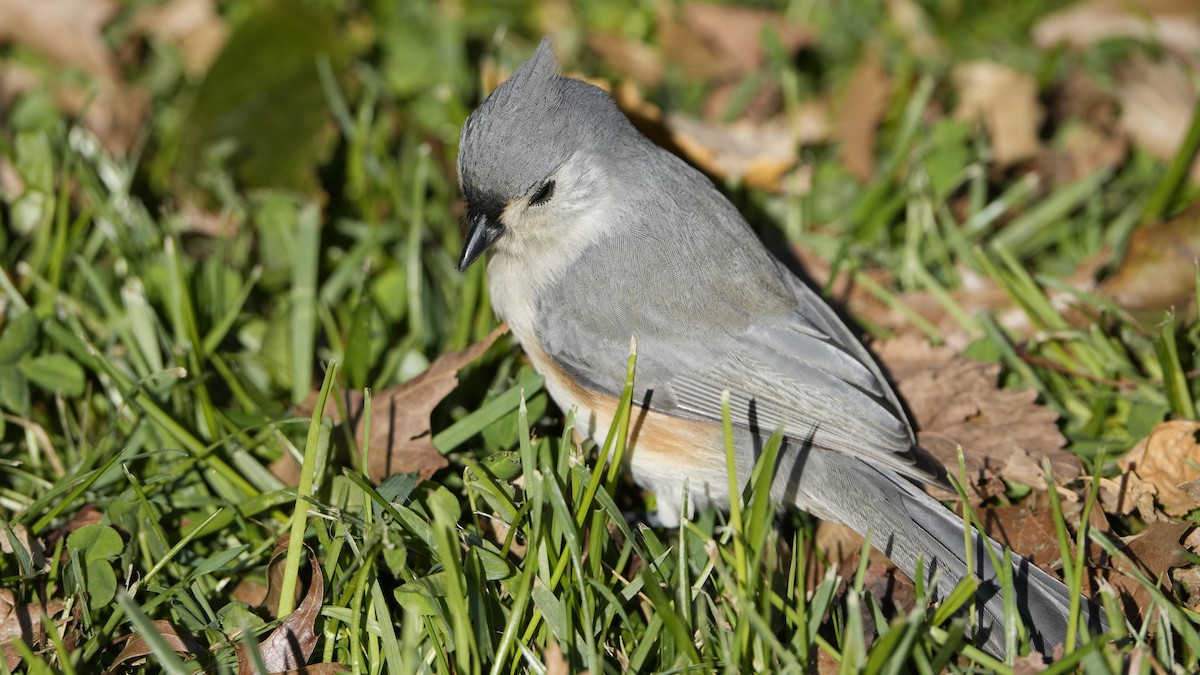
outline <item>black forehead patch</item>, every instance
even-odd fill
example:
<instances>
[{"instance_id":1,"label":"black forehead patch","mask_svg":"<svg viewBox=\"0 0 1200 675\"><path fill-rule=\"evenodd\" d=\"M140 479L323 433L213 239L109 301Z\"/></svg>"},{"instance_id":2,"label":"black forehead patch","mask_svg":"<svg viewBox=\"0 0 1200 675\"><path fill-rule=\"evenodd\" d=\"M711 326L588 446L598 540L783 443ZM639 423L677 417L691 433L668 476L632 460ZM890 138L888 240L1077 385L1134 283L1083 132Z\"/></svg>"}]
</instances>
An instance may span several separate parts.
<instances>
[{"instance_id":1,"label":"black forehead patch","mask_svg":"<svg viewBox=\"0 0 1200 675\"><path fill-rule=\"evenodd\" d=\"M497 193L485 190L475 189L470 184L466 184L463 189L467 204L468 213L471 218L481 215L494 222L499 222L508 202Z\"/></svg>"}]
</instances>

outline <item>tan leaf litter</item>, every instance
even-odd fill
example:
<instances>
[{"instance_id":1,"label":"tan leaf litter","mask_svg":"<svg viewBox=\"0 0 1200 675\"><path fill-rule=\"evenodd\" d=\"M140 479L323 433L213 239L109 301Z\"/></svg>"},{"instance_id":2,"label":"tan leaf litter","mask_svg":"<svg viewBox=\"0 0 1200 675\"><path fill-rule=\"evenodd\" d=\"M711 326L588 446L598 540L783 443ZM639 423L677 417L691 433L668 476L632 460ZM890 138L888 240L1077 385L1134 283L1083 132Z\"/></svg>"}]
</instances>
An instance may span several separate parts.
<instances>
[{"instance_id":1,"label":"tan leaf litter","mask_svg":"<svg viewBox=\"0 0 1200 675\"><path fill-rule=\"evenodd\" d=\"M1167 580L1169 570L1189 564L1179 540L1193 526L1189 523L1169 522L1156 522L1150 524L1143 532L1130 540L1122 550L1135 566L1153 581ZM1150 603L1150 594L1137 579L1130 575L1129 562L1119 557L1116 562L1117 568L1121 573L1110 578L1110 582L1143 616Z\"/></svg>"},{"instance_id":2,"label":"tan leaf litter","mask_svg":"<svg viewBox=\"0 0 1200 675\"><path fill-rule=\"evenodd\" d=\"M370 437L368 451L368 472L371 479L378 482L395 473L417 472L425 481L449 462L434 446L429 434L431 430L430 415L439 403L458 386L457 374L460 369L484 353L499 336L509 329L504 323L482 341L462 351L451 351L440 356L421 374L407 382L381 390L372 396ZM361 440L364 431L363 394L357 391L343 392L343 401L355 426L355 436ZM341 417L336 401L329 400L325 413L340 423ZM310 411L317 401L315 392L300 409Z\"/></svg>"},{"instance_id":3,"label":"tan leaf litter","mask_svg":"<svg viewBox=\"0 0 1200 675\"><path fill-rule=\"evenodd\" d=\"M667 125L672 133L672 138L688 159L710 174L740 182L748 187L772 191L780 191L782 178L798 161L797 143L789 125L782 121L759 124L747 122L736 122L730 125L716 125L680 115L672 115L667 117Z\"/></svg>"},{"instance_id":4,"label":"tan leaf litter","mask_svg":"<svg viewBox=\"0 0 1200 675\"><path fill-rule=\"evenodd\" d=\"M77 67L108 81L117 81L118 72L110 49L101 32L119 8L115 0L0 0L0 42L17 41L60 65Z\"/></svg>"},{"instance_id":5,"label":"tan leaf litter","mask_svg":"<svg viewBox=\"0 0 1200 675\"><path fill-rule=\"evenodd\" d=\"M1132 233L1124 257L1116 271L1101 284L1101 291L1126 310L1154 321L1161 319L1161 312L1173 309L1187 313L1195 309L1195 265L1200 256L1200 203L1164 222L1141 226Z\"/></svg>"},{"instance_id":6,"label":"tan leaf litter","mask_svg":"<svg viewBox=\"0 0 1200 675\"><path fill-rule=\"evenodd\" d=\"M699 2L688 2L681 7L677 19L665 10L659 14L660 37L669 62L686 64L700 55L704 60L695 74L710 77L743 75L757 71L766 61L766 49L763 34L768 29L776 31L784 50L791 53L816 42L816 33L809 27L785 21L777 12L768 9Z\"/></svg>"},{"instance_id":7,"label":"tan leaf litter","mask_svg":"<svg viewBox=\"0 0 1200 675\"><path fill-rule=\"evenodd\" d=\"M184 67L191 74L203 73L214 60L228 37L229 28L214 6L212 0L172 0L166 4L146 6L139 11L131 23L131 31L155 36L178 44Z\"/></svg>"},{"instance_id":8,"label":"tan leaf litter","mask_svg":"<svg viewBox=\"0 0 1200 675\"><path fill-rule=\"evenodd\" d=\"M1120 38L1131 38L1155 42L1180 56L1195 59L1200 58L1200 6L1193 0L1093 0L1074 4L1065 9L1046 15L1034 25L1032 35L1034 44L1042 48L1050 48L1064 43L1076 48L1085 48L1105 39Z\"/></svg>"},{"instance_id":9,"label":"tan leaf litter","mask_svg":"<svg viewBox=\"0 0 1200 675\"><path fill-rule=\"evenodd\" d=\"M1120 71L1117 96L1121 106L1120 125L1136 146L1165 161L1173 159L1186 134L1198 96L1193 76L1183 65L1172 61L1153 62L1140 57ZM1191 165L1190 177L1193 182L1200 182L1200 158Z\"/></svg>"},{"instance_id":10,"label":"tan leaf litter","mask_svg":"<svg viewBox=\"0 0 1200 675\"><path fill-rule=\"evenodd\" d=\"M24 605L17 605L15 593L10 589L0 589L0 653L9 671L15 669L22 661L21 654L14 645L14 640L19 639L36 652L45 644L45 630L42 624L43 615L53 617L63 611L65 604L62 600L52 600L45 603L31 603Z\"/></svg>"},{"instance_id":11,"label":"tan leaf litter","mask_svg":"<svg viewBox=\"0 0 1200 675\"><path fill-rule=\"evenodd\" d=\"M986 532L994 539L1033 562L1046 571L1053 572L1055 567L1051 564L1061 559L1061 552L1058 545L1052 510L1048 508L1034 509L1025 503L1009 505L1002 505L980 510L978 514Z\"/></svg>"},{"instance_id":12,"label":"tan leaf litter","mask_svg":"<svg viewBox=\"0 0 1200 675\"><path fill-rule=\"evenodd\" d=\"M659 87L663 81L666 65L659 52L645 43L616 33L596 32L588 35L586 40L588 47L606 61L641 84L650 87Z\"/></svg>"},{"instance_id":13,"label":"tan leaf litter","mask_svg":"<svg viewBox=\"0 0 1200 675\"><path fill-rule=\"evenodd\" d=\"M1037 156L1042 148L1037 134L1043 118L1043 111L1039 101L1036 81L1032 75L993 62L977 61L959 65L954 69L953 78L959 93L959 102L954 114L955 119L968 120L982 119L990 141L993 159L998 166L1005 167Z\"/></svg>"},{"instance_id":14,"label":"tan leaf litter","mask_svg":"<svg viewBox=\"0 0 1200 675\"><path fill-rule=\"evenodd\" d=\"M869 49L856 67L841 105L841 111L833 125L833 137L841 143L841 156L843 162L853 175L864 181L870 180L874 172L875 144L876 133L885 113L891 90L891 81L884 69L879 56L875 50Z\"/></svg>"},{"instance_id":15,"label":"tan leaf litter","mask_svg":"<svg viewBox=\"0 0 1200 675\"><path fill-rule=\"evenodd\" d=\"M920 337L901 337L878 344L876 351L894 379L898 390L910 408L920 432L919 441L957 475L957 446L962 445L970 483L987 485L987 474L1046 490L1041 467L1043 458L1049 458L1057 482L1066 484L1081 475L1081 467L1075 455L1062 449L1067 441L1056 425L1057 413L1036 403L1036 390L998 389L999 364L974 361L946 347L933 347Z\"/></svg>"},{"instance_id":16,"label":"tan leaf litter","mask_svg":"<svg viewBox=\"0 0 1200 675\"><path fill-rule=\"evenodd\" d=\"M1188 484L1200 478L1200 423L1188 421L1169 421L1160 424L1154 428L1148 437L1140 442L1118 462L1123 471L1132 473L1148 486L1165 513L1172 516L1182 516L1200 506L1194 495L1194 483Z\"/></svg>"}]
</instances>

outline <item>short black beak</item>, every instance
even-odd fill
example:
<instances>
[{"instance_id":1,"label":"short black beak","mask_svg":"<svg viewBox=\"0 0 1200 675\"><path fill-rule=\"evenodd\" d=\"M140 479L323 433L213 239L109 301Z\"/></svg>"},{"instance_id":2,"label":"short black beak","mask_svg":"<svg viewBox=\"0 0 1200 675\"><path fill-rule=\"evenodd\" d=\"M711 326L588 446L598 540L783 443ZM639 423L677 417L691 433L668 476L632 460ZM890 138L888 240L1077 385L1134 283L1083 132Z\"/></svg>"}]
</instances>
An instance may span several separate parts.
<instances>
[{"instance_id":1,"label":"short black beak","mask_svg":"<svg viewBox=\"0 0 1200 675\"><path fill-rule=\"evenodd\" d=\"M486 250L492 246L497 239L504 234L505 229L502 223L485 214L478 214L470 217L471 223L471 229L462 252L458 267L460 272L470 267Z\"/></svg>"}]
</instances>

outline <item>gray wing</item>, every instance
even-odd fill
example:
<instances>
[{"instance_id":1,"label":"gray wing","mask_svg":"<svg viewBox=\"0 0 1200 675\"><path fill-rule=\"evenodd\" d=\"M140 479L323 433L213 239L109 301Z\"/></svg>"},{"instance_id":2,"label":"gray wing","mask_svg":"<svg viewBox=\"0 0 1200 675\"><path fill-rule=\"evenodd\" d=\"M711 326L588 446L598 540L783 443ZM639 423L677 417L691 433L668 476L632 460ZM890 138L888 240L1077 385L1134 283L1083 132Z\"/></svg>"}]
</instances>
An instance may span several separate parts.
<instances>
[{"instance_id":1,"label":"gray wing","mask_svg":"<svg viewBox=\"0 0 1200 675\"><path fill-rule=\"evenodd\" d=\"M733 424L765 438L777 429L796 442L852 455L926 482L945 482L936 461L916 445L913 432L896 397L869 353L833 312L813 291L771 259L772 279L760 278L755 282L774 285L791 299L778 302L749 301L731 294L729 282L706 284L702 277L687 289L690 308L662 307L635 292L618 311L615 299L580 312L561 311L570 301L560 301L558 311L541 311L541 335L546 352L568 371L594 389L615 397L620 396L631 335L638 340L636 399L654 411L685 418L721 422L721 392L730 391ZM630 284L642 283L664 287L662 279L627 279ZM584 274L565 283L567 287L590 283ZM578 298L581 288L559 290Z\"/></svg>"}]
</instances>

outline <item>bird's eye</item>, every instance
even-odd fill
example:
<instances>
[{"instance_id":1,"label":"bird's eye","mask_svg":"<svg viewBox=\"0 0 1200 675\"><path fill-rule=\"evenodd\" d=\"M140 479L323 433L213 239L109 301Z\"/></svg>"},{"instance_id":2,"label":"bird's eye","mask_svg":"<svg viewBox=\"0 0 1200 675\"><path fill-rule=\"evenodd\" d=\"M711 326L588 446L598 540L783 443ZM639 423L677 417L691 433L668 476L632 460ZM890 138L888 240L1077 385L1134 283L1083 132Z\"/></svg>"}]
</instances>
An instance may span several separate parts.
<instances>
[{"instance_id":1,"label":"bird's eye","mask_svg":"<svg viewBox=\"0 0 1200 675\"><path fill-rule=\"evenodd\" d=\"M529 200L530 206L537 206L546 203L553 195L556 181L550 180L543 183L540 187Z\"/></svg>"}]
</instances>

